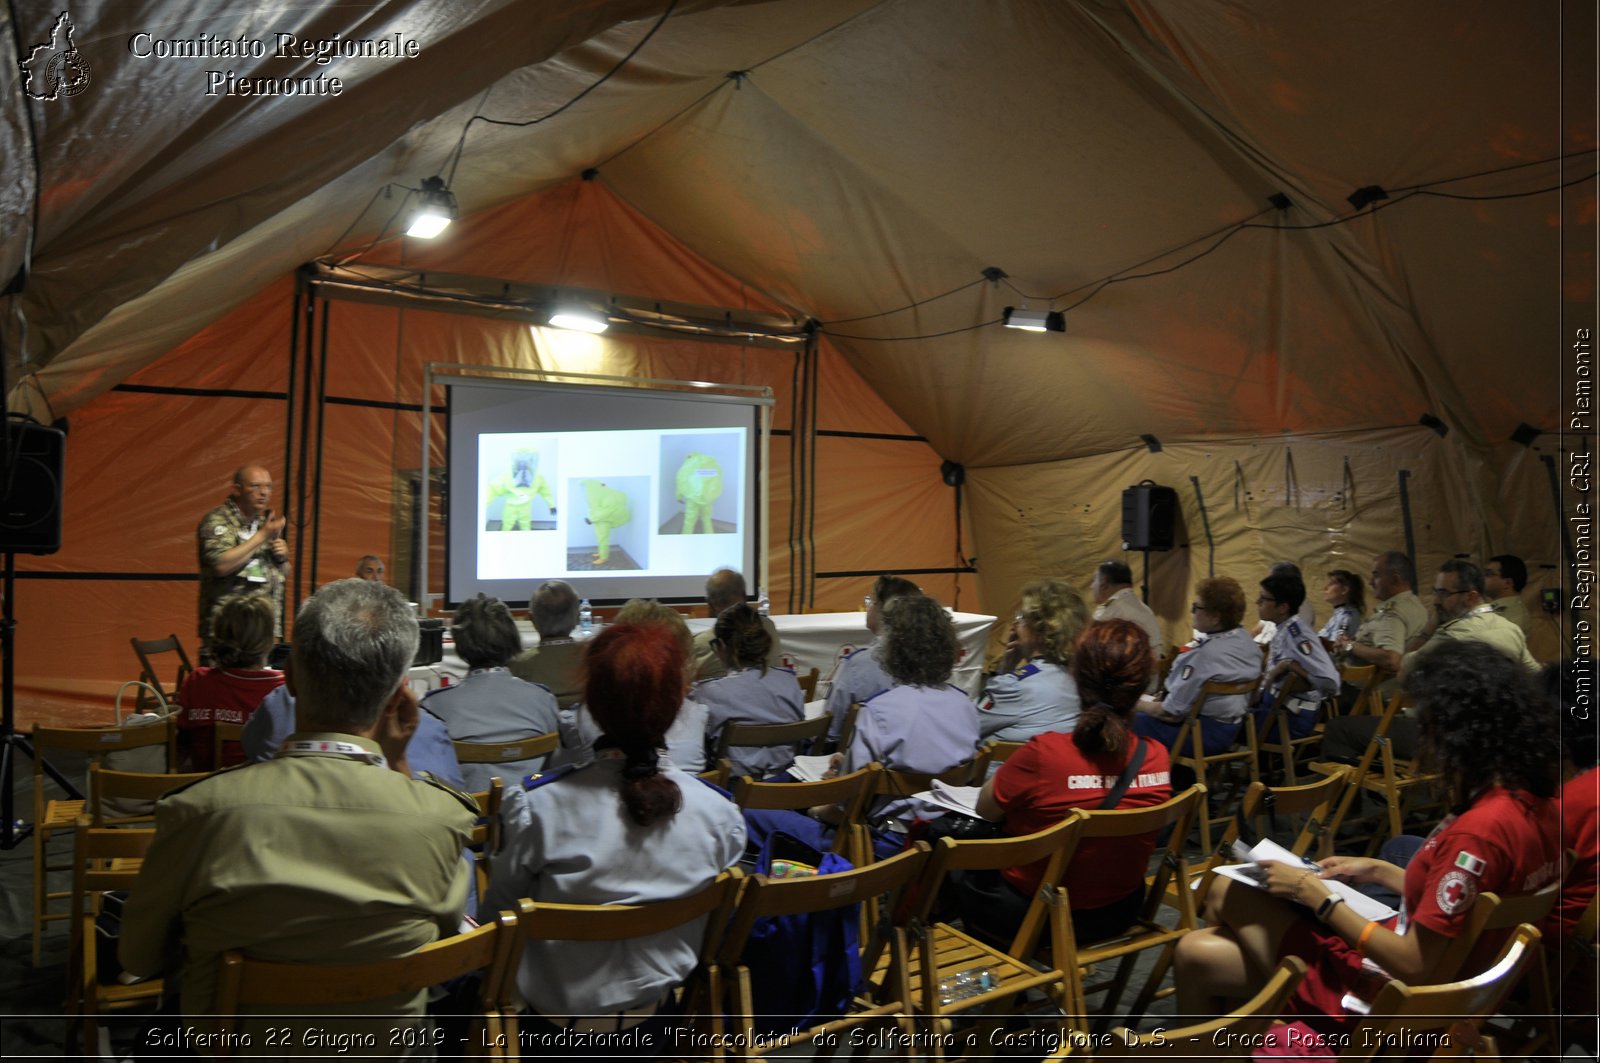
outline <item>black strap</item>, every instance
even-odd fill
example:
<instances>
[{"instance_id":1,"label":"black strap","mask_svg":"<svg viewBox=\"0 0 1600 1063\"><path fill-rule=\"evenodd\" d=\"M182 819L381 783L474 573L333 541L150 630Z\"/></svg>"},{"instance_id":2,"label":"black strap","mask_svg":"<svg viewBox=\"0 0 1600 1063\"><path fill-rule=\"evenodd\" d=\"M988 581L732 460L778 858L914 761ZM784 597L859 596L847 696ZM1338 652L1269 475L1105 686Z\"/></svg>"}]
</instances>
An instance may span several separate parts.
<instances>
[{"instance_id":1,"label":"black strap","mask_svg":"<svg viewBox=\"0 0 1600 1063\"><path fill-rule=\"evenodd\" d=\"M1139 736L1137 745L1127 765L1098 810L1106 810L1113 809L1118 805L1133 781L1144 761L1146 753L1146 739Z\"/></svg>"}]
</instances>

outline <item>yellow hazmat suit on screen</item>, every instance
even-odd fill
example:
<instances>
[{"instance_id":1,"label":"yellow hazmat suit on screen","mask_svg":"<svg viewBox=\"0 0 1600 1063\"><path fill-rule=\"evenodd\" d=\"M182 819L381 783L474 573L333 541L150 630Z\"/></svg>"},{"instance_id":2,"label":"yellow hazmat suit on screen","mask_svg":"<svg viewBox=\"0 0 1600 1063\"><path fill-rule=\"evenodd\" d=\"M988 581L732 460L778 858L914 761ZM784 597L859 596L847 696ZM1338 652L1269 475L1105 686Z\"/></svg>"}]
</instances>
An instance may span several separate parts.
<instances>
[{"instance_id":1,"label":"yellow hazmat suit on screen","mask_svg":"<svg viewBox=\"0 0 1600 1063\"><path fill-rule=\"evenodd\" d=\"M597 480L586 480L584 484L588 513L586 523L592 525L596 534L596 553L593 561L603 565L609 558L610 534L613 528L627 523L632 518L626 494Z\"/></svg>"},{"instance_id":2,"label":"yellow hazmat suit on screen","mask_svg":"<svg viewBox=\"0 0 1600 1063\"><path fill-rule=\"evenodd\" d=\"M532 451L518 451L513 455L511 475L491 481L489 488L489 498L505 497L501 520L501 530L532 530L532 502L535 497L542 498L553 517L557 512L552 491L543 475L538 471L539 454Z\"/></svg>"},{"instance_id":3,"label":"yellow hazmat suit on screen","mask_svg":"<svg viewBox=\"0 0 1600 1063\"><path fill-rule=\"evenodd\" d=\"M676 473L676 497L685 507L681 534L696 534L696 525L703 522L705 534L713 534L712 505L723 492L723 475L719 463L713 457L692 451L684 460Z\"/></svg>"}]
</instances>

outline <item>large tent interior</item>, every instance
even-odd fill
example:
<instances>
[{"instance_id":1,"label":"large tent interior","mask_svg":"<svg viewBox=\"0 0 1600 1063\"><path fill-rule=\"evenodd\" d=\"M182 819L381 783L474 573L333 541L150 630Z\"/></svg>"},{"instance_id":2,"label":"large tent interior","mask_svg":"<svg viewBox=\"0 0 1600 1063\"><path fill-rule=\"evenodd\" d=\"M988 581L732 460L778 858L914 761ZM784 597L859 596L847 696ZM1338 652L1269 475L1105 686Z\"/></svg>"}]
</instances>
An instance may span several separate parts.
<instances>
[{"instance_id":1,"label":"large tent interior","mask_svg":"<svg viewBox=\"0 0 1600 1063\"><path fill-rule=\"evenodd\" d=\"M1573 374L1593 372L1583 340L1595 324L1595 7L1590 3L1069 0L370 0L72 0L77 86L34 100L11 64L0 136L0 251L9 409L68 426L60 551L17 559L15 663L21 722L77 702L108 720L111 693L138 670L127 639L195 631L195 521L225 497L236 465L258 460L274 472L296 562L291 603L377 552L397 587L441 594L441 566L415 587L417 498L437 521L438 484L420 482L425 366L442 363L772 388L765 585L775 612L856 610L873 573L906 572L947 605L1008 618L1028 580L1061 575L1083 589L1099 560L1122 557L1122 491L1146 479L1178 490L1177 547L1148 555L1149 599L1172 637L1186 638L1192 585L1214 571L1253 587L1273 559L1297 560L1317 602L1328 569L1365 571L1378 550L1411 547L1423 579L1445 558L1513 553L1528 559L1536 656L1559 658L1570 612L1542 613L1538 595L1568 578L1560 498L1594 436L1573 421ZM589 337L543 324L550 291L662 310L640 327ZM460 218L431 242L400 235L400 214L428 177L445 181ZM50 45L62 8L28 1L0 8L10 51ZM265 41L264 55L179 55L175 41ZM1004 328L1005 307L1062 312L1064 332ZM344 56L337 41L414 41L413 55ZM335 43L332 54L278 55L278 35ZM447 444L437 416L428 421L435 471Z\"/></svg>"}]
</instances>

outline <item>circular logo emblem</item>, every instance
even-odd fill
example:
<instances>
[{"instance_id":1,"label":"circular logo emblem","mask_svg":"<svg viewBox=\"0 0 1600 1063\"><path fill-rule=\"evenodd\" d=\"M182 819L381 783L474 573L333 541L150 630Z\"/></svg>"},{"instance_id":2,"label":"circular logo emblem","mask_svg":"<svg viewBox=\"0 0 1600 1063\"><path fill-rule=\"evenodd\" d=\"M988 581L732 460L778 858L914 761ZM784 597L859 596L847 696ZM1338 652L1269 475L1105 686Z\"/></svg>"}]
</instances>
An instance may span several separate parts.
<instances>
[{"instance_id":1,"label":"circular logo emblem","mask_svg":"<svg viewBox=\"0 0 1600 1063\"><path fill-rule=\"evenodd\" d=\"M1473 878L1463 871L1452 869L1441 878L1436 889L1436 903L1440 910L1446 914L1453 914L1471 906L1475 899L1477 890Z\"/></svg>"}]
</instances>

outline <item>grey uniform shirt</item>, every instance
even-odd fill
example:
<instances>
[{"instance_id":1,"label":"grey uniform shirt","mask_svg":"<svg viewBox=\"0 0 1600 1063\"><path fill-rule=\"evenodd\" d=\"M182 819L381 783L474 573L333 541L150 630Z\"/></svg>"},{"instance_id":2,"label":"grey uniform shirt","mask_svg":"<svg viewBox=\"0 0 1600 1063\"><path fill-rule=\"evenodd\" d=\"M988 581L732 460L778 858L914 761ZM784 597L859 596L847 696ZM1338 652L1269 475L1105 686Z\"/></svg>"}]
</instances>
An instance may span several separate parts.
<instances>
[{"instance_id":1,"label":"grey uniform shirt","mask_svg":"<svg viewBox=\"0 0 1600 1063\"><path fill-rule=\"evenodd\" d=\"M704 705L686 698L680 707L679 713L664 737L666 753L671 765L691 775L706 770L706 740L708 711ZM594 759L594 745L604 733L585 705L581 704L560 710L559 732L561 736L561 745L551 758L548 768L586 764Z\"/></svg>"},{"instance_id":2,"label":"grey uniform shirt","mask_svg":"<svg viewBox=\"0 0 1600 1063\"><path fill-rule=\"evenodd\" d=\"M636 904L680 898L704 887L742 856L747 838L740 809L716 791L677 769L664 766L662 774L678 786L683 804L675 815L643 827L628 817L620 797L622 759L612 750L603 750L591 764L548 774L527 791L519 787L507 792L502 812L507 843L495 860L486 900L490 910L514 909L522 896L545 902L592 904ZM644 938L615 942L527 941L516 980L520 995L544 1016L609 1013L655 1003L694 970L705 920Z\"/></svg>"},{"instance_id":3,"label":"grey uniform shirt","mask_svg":"<svg viewBox=\"0 0 1600 1063\"><path fill-rule=\"evenodd\" d=\"M1333 614L1318 633L1319 637L1332 642L1342 635L1354 640L1362 622L1361 614L1350 604L1343 604L1336 607Z\"/></svg>"},{"instance_id":4,"label":"grey uniform shirt","mask_svg":"<svg viewBox=\"0 0 1600 1063\"><path fill-rule=\"evenodd\" d=\"M1011 671L995 675L987 684L979 705L979 726L982 739L1023 742L1036 735L1052 731L1069 733L1073 730L1080 712L1080 700L1075 682L1064 666L1036 657Z\"/></svg>"},{"instance_id":5,"label":"grey uniform shirt","mask_svg":"<svg viewBox=\"0 0 1600 1063\"><path fill-rule=\"evenodd\" d=\"M708 711L706 738L709 752L714 751L724 728L730 723L776 724L796 722L804 718L803 694L792 670L768 666L764 674L758 669L740 669L720 678L698 682L690 693L693 699L705 705ZM796 750L790 746L734 746L727 751L736 776L747 775L760 779L787 768L793 761Z\"/></svg>"},{"instance_id":6,"label":"grey uniform shirt","mask_svg":"<svg viewBox=\"0 0 1600 1063\"><path fill-rule=\"evenodd\" d=\"M1304 669L1310 683L1310 689L1300 696L1305 701L1313 705L1339 689L1340 673L1318 637L1296 617L1279 626L1270 646L1266 666L1267 674L1285 660L1297 663ZM1287 675L1275 685L1274 692L1289 680Z\"/></svg>"},{"instance_id":7,"label":"grey uniform shirt","mask_svg":"<svg viewBox=\"0 0 1600 1063\"><path fill-rule=\"evenodd\" d=\"M555 697L546 687L519 679L504 668L474 670L459 684L430 691L423 699L423 706L443 720L451 741L480 743L517 741L558 731L558 711ZM491 778L499 776L508 787L544 767L545 756L517 761L461 764L461 770L468 791L488 790Z\"/></svg>"},{"instance_id":8,"label":"grey uniform shirt","mask_svg":"<svg viewBox=\"0 0 1600 1063\"><path fill-rule=\"evenodd\" d=\"M972 700L956 686L928 687L896 685L864 702L841 772L848 773L875 761L887 768L922 773L940 773L972 759L979 741L978 710ZM875 808L874 817L911 818L920 802L903 798Z\"/></svg>"},{"instance_id":9,"label":"grey uniform shirt","mask_svg":"<svg viewBox=\"0 0 1600 1063\"><path fill-rule=\"evenodd\" d=\"M881 641L875 639L872 643L850 654L840 662L830 690L826 705L832 719L829 731L829 738L837 741L840 737L844 719L851 705L862 702L891 686L892 682L884 671L877 654Z\"/></svg>"},{"instance_id":10,"label":"grey uniform shirt","mask_svg":"<svg viewBox=\"0 0 1600 1063\"><path fill-rule=\"evenodd\" d=\"M1244 628L1234 628L1210 636L1195 648L1181 655L1174 661L1163 704L1167 714L1180 715L1186 713L1200 693L1204 683L1213 679L1228 682L1239 682L1257 679L1262 673L1261 650ZM1202 710L1202 716L1228 723L1240 721L1247 710L1248 694L1209 697Z\"/></svg>"}]
</instances>

